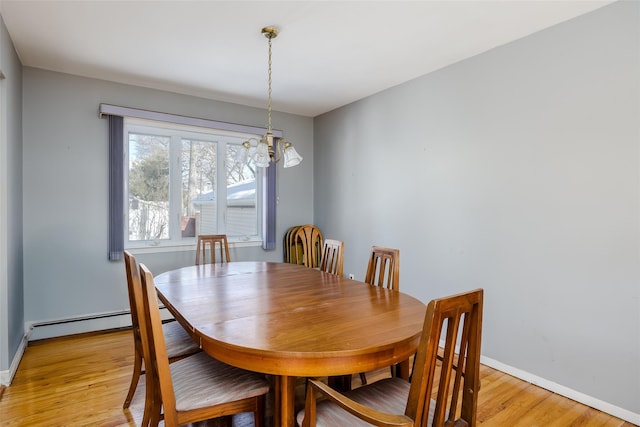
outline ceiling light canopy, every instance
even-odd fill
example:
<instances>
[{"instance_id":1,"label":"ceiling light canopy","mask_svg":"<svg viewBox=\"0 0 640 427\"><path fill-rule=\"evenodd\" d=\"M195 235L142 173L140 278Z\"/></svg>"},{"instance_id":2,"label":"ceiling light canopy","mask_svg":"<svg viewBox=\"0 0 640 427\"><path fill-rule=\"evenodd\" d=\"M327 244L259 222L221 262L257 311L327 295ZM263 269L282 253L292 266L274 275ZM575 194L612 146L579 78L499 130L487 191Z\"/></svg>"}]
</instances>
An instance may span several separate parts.
<instances>
[{"instance_id":1,"label":"ceiling light canopy","mask_svg":"<svg viewBox=\"0 0 640 427\"><path fill-rule=\"evenodd\" d=\"M236 159L236 163L245 163L250 156L253 159L257 167L268 167L271 162L276 163L283 158L283 167L287 168L298 165L303 159L297 152L291 143L283 138L276 139L272 132L271 114L272 88L272 41L278 34L278 28L271 26L262 28L262 33L268 40L268 74L267 131L260 141L254 138L244 142L242 147L238 152ZM254 149L251 144L252 141L256 143L256 147Z\"/></svg>"}]
</instances>

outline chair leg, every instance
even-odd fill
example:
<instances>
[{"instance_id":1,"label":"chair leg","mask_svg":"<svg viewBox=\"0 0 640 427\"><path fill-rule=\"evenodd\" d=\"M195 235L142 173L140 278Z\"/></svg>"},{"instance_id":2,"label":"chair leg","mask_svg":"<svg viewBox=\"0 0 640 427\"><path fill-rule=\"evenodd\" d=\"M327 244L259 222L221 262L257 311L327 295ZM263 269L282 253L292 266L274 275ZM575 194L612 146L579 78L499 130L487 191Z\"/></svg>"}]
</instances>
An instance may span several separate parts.
<instances>
[{"instance_id":1,"label":"chair leg","mask_svg":"<svg viewBox=\"0 0 640 427\"><path fill-rule=\"evenodd\" d=\"M254 427L263 427L264 423L265 401L264 395L262 395L257 397L256 406L254 413Z\"/></svg>"},{"instance_id":2,"label":"chair leg","mask_svg":"<svg viewBox=\"0 0 640 427\"><path fill-rule=\"evenodd\" d=\"M152 375L145 375L146 385L145 402L142 422L140 427L153 426L157 426L162 419L162 402L160 392L157 388L157 384L153 384L155 380Z\"/></svg>"},{"instance_id":3,"label":"chair leg","mask_svg":"<svg viewBox=\"0 0 640 427\"><path fill-rule=\"evenodd\" d=\"M148 426L157 427L160 421L164 419L162 412L162 404L158 397L156 397L149 403L149 409L145 404L145 414L141 426Z\"/></svg>"},{"instance_id":4,"label":"chair leg","mask_svg":"<svg viewBox=\"0 0 640 427\"><path fill-rule=\"evenodd\" d=\"M131 402L136 391L139 380L142 370L142 358L140 354L136 351L134 357L134 361L133 372L129 389L123 405L123 409L129 408Z\"/></svg>"},{"instance_id":5,"label":"chair leg","mask_svg":"<svg viewBox=\"0 0 640 427\"><path fill-rule=\"evenodd\" d=\"M366 376L364 372L359 373L362 385L366 385L367 383L367 381Z\"/></svg>"}]
</instances>

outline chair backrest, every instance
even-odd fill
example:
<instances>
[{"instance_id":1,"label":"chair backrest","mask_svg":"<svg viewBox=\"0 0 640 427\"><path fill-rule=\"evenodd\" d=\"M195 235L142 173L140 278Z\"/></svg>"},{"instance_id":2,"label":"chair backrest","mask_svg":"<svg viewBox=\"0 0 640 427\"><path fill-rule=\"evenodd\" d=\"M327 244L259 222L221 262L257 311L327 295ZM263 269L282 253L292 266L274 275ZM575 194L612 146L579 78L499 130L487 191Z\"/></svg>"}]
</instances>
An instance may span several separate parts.
<instances>
[{"instance_id":1,"label":"chair backrest","mask_svg":"<svg viewBox=\"0 0 640 427\"><path fill-rule=\"evenodd\" d=\"M343 275L344 253L344 242L332 239L326 239L324 243L322 255L320 263L320 270L329 273L342 277Z\"/></svg>"},{"instance_id":2,"label":"chair backrest","mask_svg":"<svg viewBox=\"0 0 640 427\"><path fill-rule=\"evenodd\" d=\"M473 291L433 300L428 305L422 334L414 365L409 395L405 415L416 421L416 425L432 426L455 425L475 427L478 392L480 387L479 372L483 303L483 289ZM434 388L438 388L432 423L427 425ZM442 360L437 383L434 384L437 359ZM444 348L440 350L443 355L439 356L440 339L444 339Z\"/></svg>"},{"instance_id":3,"label":"chair backrest","mask_svg":"<svg viewBox=\"0 0 640 427\"><path fill-rule=\"evenodd\" d=\"M211 263L216 263L216 247L219 247L220 257L220 262L231 262L230 257L227 236L223 234L218 235L199 235L196 251L196 258L195 265L207 264L207 246L209 246L209 251Z\"/></svg>"},{"instance_id":4,"label":"chair backrest","mask_svg":"<svg viewBox=\"0 0 640 427\"><path fill-rule=\"evenodd\" d=\"M153 381L152 386L148 386L147 396L153 395L152 399L161 400L166 424L177 425L176 403L166 347L153 275L144 264L140 264L140 271L141 285L138 292L143 303L139 305L140 330L142 339L146 374L146 382Z\"/></svg>"},{"instance_id":5,"label":"chair backrest","mask_svg":"<svg viewBox=\"0 0 640 427\"><path fill-rule=\"evenodd\" d=\"M373 246L371 250L364 282L373 285L385 287L389 289L399 291L399 269L400 253L398 249L388 248L377 246Z\"/></svg>"},{"instance_id":6,"label":"chair backrest","mask_svg":"<svg viewBox=\"0 0 640 427\"><path fill-rule=\"evenodd\" d=\"M134 342L138 350L142 355L142 350L140 342L140 334L138 312L137 308L138 306L136 298L135 289L140 287L140 277L136 260L134 256L129 251L125 250L124 253L124 259L127 283L131 317L132 321L132 328L134 336Z\"/></svg>"},{"instance_id":7,"label":"chair backrest","mask_svg":"<svg viewBox=\"0 0 640 427\"><path fill-rule=\"evenodd\" d=\"M295 241L295 237L296 233L300 226L293 226L288 229L283 239L283 250L284 262L289 263L296 263L297 254L294 256Z\"/></svg>"},{"instance_id":8,"label":"chair backrest","mask_svg":"<svg viewBox=\"0 0 640 427\"><path fill-rule=\"evenodd\" d=\"M301 245L302 249L302 259L297 258L295 263L304 265L310 268L315 268L320 265L321 253L323 242L322 234L318 228L312 225L302 225L296 231L294 240L295 244L293 249L296 257L298 253L295 245Z\"/></svg>"}]
</instances>

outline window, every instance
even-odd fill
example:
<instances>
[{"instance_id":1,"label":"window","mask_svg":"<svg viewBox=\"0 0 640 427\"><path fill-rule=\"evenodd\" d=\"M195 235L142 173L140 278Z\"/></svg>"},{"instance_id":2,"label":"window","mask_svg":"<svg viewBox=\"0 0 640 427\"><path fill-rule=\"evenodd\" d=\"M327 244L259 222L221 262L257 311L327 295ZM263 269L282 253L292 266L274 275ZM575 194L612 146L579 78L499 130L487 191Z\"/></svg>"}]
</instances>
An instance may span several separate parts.
<instances>
[{"instance_id":1,"label":"window","mask_svg":"<svg viewBox=\"0 0 640 427\"><path fill-rule=\"evenodd\" d=\"M241 166L235 163L236 152L244 141L257 135L147 120L126 118L124 124L125 158L125 246L130 247L192 244L197 234L225 234L233 241L261 241L261 224L262 170L250 162Z\"/></svg>"}]
</instances>

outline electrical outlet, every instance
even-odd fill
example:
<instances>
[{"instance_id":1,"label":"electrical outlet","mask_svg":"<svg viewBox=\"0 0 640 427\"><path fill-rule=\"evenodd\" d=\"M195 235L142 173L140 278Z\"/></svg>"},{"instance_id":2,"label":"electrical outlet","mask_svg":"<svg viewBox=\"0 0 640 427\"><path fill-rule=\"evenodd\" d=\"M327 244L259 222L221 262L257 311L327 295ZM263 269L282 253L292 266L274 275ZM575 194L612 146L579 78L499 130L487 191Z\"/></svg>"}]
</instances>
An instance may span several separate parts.
<instances>
[{"instance_id":1,"label":"electrical outlet","mask_svg":"<svg viewBox=\"0 0 640 427\"><path fill-rule=\"evenodd\" d=\"M348 273L348 278L352 280L356 279L354 278L354 274L352 273L351 273L349 275Z\"/></svg>"}]
</instances>

